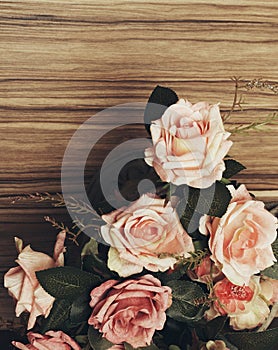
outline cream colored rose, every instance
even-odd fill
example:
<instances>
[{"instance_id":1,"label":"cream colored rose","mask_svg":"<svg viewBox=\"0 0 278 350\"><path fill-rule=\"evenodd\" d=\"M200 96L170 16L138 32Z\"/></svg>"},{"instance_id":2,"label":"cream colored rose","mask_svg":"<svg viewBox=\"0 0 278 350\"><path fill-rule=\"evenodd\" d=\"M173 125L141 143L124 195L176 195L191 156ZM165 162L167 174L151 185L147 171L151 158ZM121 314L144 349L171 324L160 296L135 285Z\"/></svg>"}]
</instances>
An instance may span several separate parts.
<instances>
[{"instance_id":1,"label":"cream colored rose","mask_svg":"<svg viewBox=\"0 0 278 350\"><path fill-rule=\"evenodd\" d=\"M101 217L108 224L101 227L101 233L103 238L110 246L108 257L108 267L123 277L142 272L143 268L154 272L161 271L165 271L173 267L177 260L173 255L184 256L188 256L190 251L194 251L194 248L191 237L187 234L181 225L177 213L171 206L170 202L165 206L165 200L146 194L142 196L129 207L119 209Z\"/></svg>"},{"instance_id":2,"label":"cream colored rose","mask_svg":"<svg viewBox=\"0 0 278 350\"><path fill-rule=\"evenodd\" d=\"M15 312L17 317L23 312L26 311L30 313L28 324L28 329L31 329L35 325L36 317L42 315L48 317L55 299L46 292L40 285L36 277L35 271L42 270L64 265L64 260L63 253L65 249L64 244L66 234L64 230L58 234L54 250L53 258L44 253L33 251L29 245L23 248L23 243L21 239L15 238L16 244L19 254L16 261L19 266L10 269L4 276L4 286L9 289L9 294L15 299L17 300Z\"/></svg>"},{"instance_id":3,"label":"cream colored rose","mask_svg":"<svg viewBox=\"0 0 278 350\"><path fill-rule=\"evenodd\" d=\"M209 340L207 343L202 346L200 350L229 350L229 348L227 348L225 342L221 340Z\"/></svg>"},{"instance_id":4,"label":"cream colored rose","mask_svg":"<svg viewBox=\"0 0 278 350\"><path fill-rule=\"evenodd\" d=\"M260 276L252 276L249 285L245 286L241 286L233 284L226 278L216 283L213 288L213 295L214 301L211 308L206 313L206 318L209 320L221 315L228 315L230 318L230 324L235 330L250 329L254 328L262 324L268 316L270 312L269 305L270 291L264 284L260 283Z\"/></svg>"},{"instance_id":5,"label":"cream colored rose","mask_svg":"<svg viewBox=\"0 0 278 350\"><path fill-rule=\"evenodd\" d=\"M160 119L153 122L150 129L153 143L153 147L145 150L145 160L148 165L152 166L163 181L170 182L177 185L187 184L187 185L198 188L207 188L217 180L221 179L225 167L223 159L232 145L232 141L227 140L231 133L225 132L218 105L212 106L205 102L200 102L193 105L189 102L182 99L175 104L170 106L165 112Z\"/></svg>"},{"instance_id":6,"label":"cream colored rose","mask_svg":"<svg viewBox=\"0 0 278 350\"><path fill-rule=\"evenodd\" d=\"M200 222L200 231L204 234L210 234L209 245L212 254L211 258L222 271L229 280L235 284L242 285L248 285L251 276L271 266L276 260L273 253L271 245L275 240L277 236L277 219L264 208L264 202L253 200L243 184L236 191L233 186L229 186L233 198L222 218L203 217Z\"/></svg>"}]
</instances>

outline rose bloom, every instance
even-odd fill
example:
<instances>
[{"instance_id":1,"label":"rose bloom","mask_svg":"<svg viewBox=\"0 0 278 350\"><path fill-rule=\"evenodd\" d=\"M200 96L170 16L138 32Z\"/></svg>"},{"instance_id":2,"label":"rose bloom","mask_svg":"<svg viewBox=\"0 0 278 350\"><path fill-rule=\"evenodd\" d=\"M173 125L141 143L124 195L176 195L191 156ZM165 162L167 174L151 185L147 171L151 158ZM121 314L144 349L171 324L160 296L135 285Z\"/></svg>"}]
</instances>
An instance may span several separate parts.
<instances>
[{"instance_id":1,"label":"rose bloom","mask_svg":"<svg viewBox=\"0 0 278 350\"><path fill-rule=\"evenodd\" d=\"M150 345L155 330L162 330L166 319L165 310L170 307L172 301L171 296L171 289L166 286L161 286L161 282L151 275L146 275L136 279L132 279L121 282L114 280L109 280L92 290L90 306L93 310L88 322L92 326L100 331L106 339L115 344L126 342L135 348Z\"/></svg>"},{"instance_id":2,"label":"rose bloom","mask_svg":"<svg viewBox=\"0 0 278 350\"><path fill-rule=\"evenodd\" d=\"M186 184L193 187L200 188L206 188L210 186L217 180L221 179L225 167L223 159L232 145L232 141L227 140L231 133L225 132L218 105L212 106L205 102L200 102L193 105L189 102L182 99L170 106L164 113L161 118L153 122L150 129L153 143L153 147L145 150L145 160L148 165L152 166L163 181L170 182L176 185Z\"/></svg>"},{"instance_id":3,"label":"rose bloom","mask_svg":"<svg viewBox=\"0 0 278 350\"><path fill-rule=\"evenodd\" d=\"M63 231L58 234L54 250L53 258L44 253L35 251L31 249L30 244L23 249L23 242L21 239L15 238L16 246L19 253L18 257L16 261L19 266L10 269L4 276L4 285L8 290L10 295L16 300L17 300L15 312L17 317L24 311L28 311L30 314L28 324L28 329L31 329L34 325L36 321L36 317L40 315L47 317L49 314L55 299L47 293L40 285L36 277L36 271L43 270L64 265L64 258L63 253L65 249L64 244L66 233L67 232Z\"/></svg>"},{"instance_id":4,"label":"rose bloom","mask_svg":"<svg viewBox=\"0 0 278 350\"><path fill-rule=\"evenodd\" d=\"M29 344L25 345L19 342L13 341L12 344L17 348L23 350L81 350L80 346L70 337L66 334L61 331L49 331L42 335L38 333L28 332L27 336Z\"/></svg>"},{"instance_id":5,"label":"rose bloom","mask_svg":"<svg viewBox=\"0 0 278 350\"><path fill-rule=\"evenodd\" d=\"M128 208L122 208L101 217L108 224L101 227L101 233L103 238L110 246L108 257L108 265L109 269L117 272L120 276L125 277L142 272L143 268L156 272L159 271L165 271L171 267L176 263L177 259L171 255L189 256L188 252L195 250L191 238L184 230L176 212L171 206L169 201L165 207L165 200L150 195L144 194Z\"/></svg>"},{"instance_id":6,"label":"rose bloom","mask_svg":"<svg viewBox=\"0 0 278 350\"><path fill-rule=\"evenodd\" d=\"M213 341L211 340L202 346L200 350L229 350L229 348L227 348L225 342L221 340L215 340Z\"/></svg>"},{"instance_id":7,"label":"rose bloom","mask_svg":"<svg viewBox=\"0 0 278 350\"><path fill-rule=\"evenodd\" d=\"M206 256L197 267L192 270L188 270L187 274L192 280L207 284L212 282L216 282L218 280L223 278L223 275L221 271L210 258L209 256Z\"/></svg>"},{"instance_id":8,"label":"rose bloom","mask_svg":"<svg viewBox=\"0 0 278 350\"><path fill-rule=\"evenodd\" d=\"M251 276L259 272L272 265L276 260L273 253L271 245L275 240L277 235L277 219L269 212L264 207L264 203L260 201L254 201L243 184L236 191L233 186L227 186L232 194L233 198L227 209L223 217L219 218L206 216L201 218L200 223L200 231L204 234L210 234L209 242L209 246L212 253L212 259L219 267L228 279L235 284L242 285L248 285Z\"/></svg>"},{"instance_id":9,"label":"rose bloom","mask_svg":"<svg viewBox=\"0 0 278 350\"><path fill-rule=\"evenodd\" d=\"M261 279L261 286L263 287L264 293L265 296L268 301L270 306L278 302L278 280L263 276ZM275 318L276 317L278 317L278 312L277 310Z\"/></svg>"},{"instance_id":10,"label":"rose bloom","mask_svg":"<svg viewBox=\"0 0 278 350\"><path fill-rule=\"evenodd\" d=\"M206 313L206 318L209 320L221 315L228 315L230 318L230 324L235 330L250 329L254 328L263 323L270 313L269 305L269 301L272 297L273 291L270 286L260 282L260 276L252 276L249 285L243 286L235 285L226 278L216 283L213 288L213 296L216 300L213 303L211 307Z\"/></svg>"}]
</instances>

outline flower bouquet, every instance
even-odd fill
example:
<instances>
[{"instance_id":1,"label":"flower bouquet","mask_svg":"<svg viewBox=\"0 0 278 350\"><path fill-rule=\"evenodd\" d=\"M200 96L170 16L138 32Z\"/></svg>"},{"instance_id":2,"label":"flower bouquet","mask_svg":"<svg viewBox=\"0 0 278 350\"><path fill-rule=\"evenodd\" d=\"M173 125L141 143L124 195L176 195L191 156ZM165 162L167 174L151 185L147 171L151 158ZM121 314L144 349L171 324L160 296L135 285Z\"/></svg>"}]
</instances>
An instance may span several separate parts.
<instances>
[{"instance_id":1,"label":"flower bouquet","mask_svg":"<svg viewBox=\"0 0 278 350\"><path fill-rule=\"evenodd\" d=\"M148 350L166 349L173 350L249 350L255 346L257 350L273 349L278 340L278 329L275 325L275 318L278 314L277 233L277 219L244 186L230 179L245 167L228 155L232 142L230 138L231 133L224 128L224 121L230 116L221 117L219 106L201 102L194 104L179 98L173 90L158 86L152 93L144 112L146 130L149 134L149 146L144 149L144 156L127 164L119 179L121 194L131 202L122 207L116 191L110 193L114 200L113 205L107 199L102 187L100 174L96 175L89 191L92 209L73 198L64 200L62 196L36 195L43 199L50 199L74 212L91 216L91 221L84 224L81 220L75 220L75 226L80 228L73 232L49 218L53 225L60 229L52 257L33 250L16 237L15 241L18 254L17 265L5 274L5 286L16 302L16 316L24 312L29 313L27 338L23 341L14 340L13 344L17 349L79 350L133 349L144 348ZM90 227L96 231L82 248L80 268L64 265L65 237L71 233L76 241L83 228ZM152 180L154 190L141 193L134 189L142 179ZM249 128L257 128L265 123L253 123ZM241 126L234 129L240 131L246 127Z\"/></svg>"}]
</instances>

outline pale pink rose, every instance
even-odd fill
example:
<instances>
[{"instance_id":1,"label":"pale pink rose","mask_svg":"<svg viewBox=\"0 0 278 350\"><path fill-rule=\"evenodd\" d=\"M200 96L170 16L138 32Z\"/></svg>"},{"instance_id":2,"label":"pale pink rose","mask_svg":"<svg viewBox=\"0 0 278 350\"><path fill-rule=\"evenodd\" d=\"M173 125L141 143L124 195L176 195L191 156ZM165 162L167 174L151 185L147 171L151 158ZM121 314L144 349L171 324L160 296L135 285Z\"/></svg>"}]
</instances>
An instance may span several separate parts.
<instances>
[{"instance_id":1,"label":"pale pink rose","mask_svg":"<svg viewBox=\"0 0 278 350\"><path fill-rule=\"evenodd\" d=\"M192 280L207 284L213 282L215 282L220 279L224 277L221 271L210 258L209 256L206 256L197 267L196 267L192 270L188 270L187 274Z\"/></svg>"},{"instance_id":2,"label":"pale pink rose","mask_svg":"<svg viewBox=\"0 0 278 350\"><path fill-rule=\"evenodd\" d=\"M101 227L101 233L103 238L110 246L108 257L108 265L109 269L117 272L120 276L125 277L142 272L143 268L154 272L166 270L173 267L177 260L173 255L184 256L189 256L188 252L194 251L194 248L191 237L187 234L180 223L177 213L171 206L169 201L165 207L165 200L149 195L143 195L129 207L117 210L101 217L108 224Z\"/></svg>"},{"instance_id":3,"label":"pale pink rose","mask_svg":"<svg viewBox=\"0 0 278 350\"><path fill-rule=\"evenodd\" d=\"M260 283L261 284L262 294L266 300L268 300L269 305L271 306L276 303L278 303L278 280L263 276ZM278 310L276 313L276 317L278 317Z\"/></svg>"},{"instance_id":4,"label":"pale pink rose","mask_svg":"<svg viewBox=\"0 0 278 350\"><path fill-rule=\"evenodd\" d=\"M200 350L229 350L229 348L227 348L225 342L221 340L209 340L207 343L202 346Z\"/></svg>"},{"instance_id":5,"label":"pale pink rose","mask_svg":"<svg viewBox=\"0 0 278 350\"><path fill-rule=\"evenodd\" d=\"M107 350L125 350L125 346L122 344L116 344L114 345Z\"/></svg>"},{"instance_id":6,"label":"pale pink rose","mask_svg":"<svg viewBox=\"0 0 278 350\"><path fill-rule=\"evenodd\" d=\"M175 104L170 106L164 113L161 118L153 122L150 128L152 137L153 147L145 150L145 160L148 165L152 166L163 181L170 182L177 185L187 184L187 185L198 188L207 188L217 180L221 179L225 167L223 159L232 145L232 141L227 140L231 133L225 132L218 105L212 106L205 102L200 102L193 105L189 102L182 99Z\"/></svg>"},{"instance_id":7,"label":"pale pink rose","mask_svg":"<svg viewBox=\"0 0 278 350\"><path fill-rule=\"evenodd\" d=\"M15 341L11 343L17 348L23 350L81 350L81 347L70 337L66 334L61 331L49 331L42 335L38 333L28 332L27 336L29 344L25 345L19 342Z\"/></svg>"},{"instance_id":8,"label":"pale pink rose","mask_svg":"<svg viewBox=\"0 0 278 350\"><path fill-rule=\"evenodd\" d=\"M216 283L213 288L213 294L212 296L215 300L210 308L206 313L206 318L209 320L221 315L228 315L230 318L230 324L235 330L250 329L254 328L262 324L268 316L270 312L268 305L267 295L265 293L264 286L261 285L260 280L260 276L252 276L249 285L241 286L233 284L226 278Z\"/></svg>"},{"instance_id":9,"label":"pale pink rose","mask_svg":"<svg viewBox=\"0 0 278 350\"><path fill-rule=\"evenodd\" d=\"M228 186L232 194L233 198L222 218L204 216L200 221L200 231L204 234L210 234L209 245L212 254L211 258L218 266L229 280L238 285L248 285L251 276L271 266L276 260L273 253L271 245L275 240L277 236L277 219L269 212L264 207L264 202L253 200L243 184L236 191L232 186Z\"/></svg>"},{"instance_id":10,"label":"pale pink rose","mask_svg":"<svg viewBox=\"0 0 278 350\"><path fill-rule=\"evenodd\" d=\"M67 232L63 231L58 234L54 250L53 258L44 253L33 251L29 245L23 248L23 241L15 237L16 244L19 254L16 261L19 266L10 269L4 276L4 286L9 289L9 294L17 301L15 310L17 318L22 312L26 311L30 313L28 324L28 329L31 329L35 324L37 316L42 315L46 317L48 316L52 307L54 300L40 285L36 277L36 271L43 270L64 265L64 260L63 253L65 249L64 244L66 233Z\"/></svg>"},{"instance_id":11,"label":"pale pink rose","mask_svg":"<svg viewBox=\"0 0 278 350\"><path fill-rule=\"evenodd\" d=\"M132 279L121 282L114 280L109 280L92 290L90 306L93 310L88 323L101 332L105 338L115 344L126 342L135 348L150 345L155 330L162 330L166 319L165 310L170 307L172 301L170 288L166 286L161 286L161 282L151 275L146 275L136 279Z\"/></svg>"}]
</instances>

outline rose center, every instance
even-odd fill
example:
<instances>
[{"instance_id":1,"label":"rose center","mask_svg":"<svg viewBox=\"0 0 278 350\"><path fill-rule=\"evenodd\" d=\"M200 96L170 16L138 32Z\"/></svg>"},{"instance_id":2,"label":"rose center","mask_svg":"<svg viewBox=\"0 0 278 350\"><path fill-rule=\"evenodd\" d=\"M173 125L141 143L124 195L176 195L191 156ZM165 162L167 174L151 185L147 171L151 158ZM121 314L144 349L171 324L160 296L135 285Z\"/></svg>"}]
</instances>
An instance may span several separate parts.
<instances>
[{"instance_id":1,"label":"rose center","mask_svg":"<svg viewBox=\"0 0 278 350\"><path fill-rule=\"evenodd\" d=\"M234 299L241 300L249 301L252 299L253 295L253 291L248 286L244 286L232 285L231 288L230 293L231 291L231 295Z\"/></svg>"}]
</instances>

